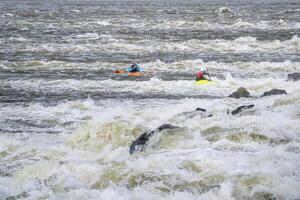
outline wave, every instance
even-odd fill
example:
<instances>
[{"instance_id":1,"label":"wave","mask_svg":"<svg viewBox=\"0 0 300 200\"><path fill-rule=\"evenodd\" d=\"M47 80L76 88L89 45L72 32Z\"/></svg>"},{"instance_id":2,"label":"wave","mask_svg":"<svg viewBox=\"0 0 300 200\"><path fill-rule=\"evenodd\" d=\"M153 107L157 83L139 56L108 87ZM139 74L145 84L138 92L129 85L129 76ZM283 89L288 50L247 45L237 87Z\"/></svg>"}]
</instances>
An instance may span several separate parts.
<instances>
[{"instance_id":1,"label":"wave","mask_svg":"<svg viewBox=\"0 0 300 200\"><path fill-rule=\"evenodd\" d=\"M208 68L213 75L221 79L222 79L224 74L229 73L241 78L252 77L260 78L273 77L275 78L280 76L283 78L287 77L287 74L295 72L300 68L300 63L287 60L283 62L241 62L241 61L229 63L218 62L214 61L206 62L200 59L190 60L182 60L169 63L170 62L164 62L158 59L158 60L151 62L139 62L145 72L152 72L154 77L166 80L192 80L199 69L204 66ZM86 63L77 63L57 61L32 61L16 62L0 61L0 69L2 69L3 78L5 77L4 74L9 78L20 76L23 78L29 77L33 78L42 77L51 79L52 76L55 79L60 77L63 78L97 80L113 79L118 80L113 71L117 69L127 68L128 64L126 63L108 63L104 62Z\"/></svg>"},{"instance_id":2,"label":"wave","mask_svg":"<svg viewBox=\"0 0 300 200\"><path fill-rule=\"evenodd\" d=\"M296 28L297 22L289 22L281 20L266 20L250 22L248 21L243 21L243 19L237 19L233 21L219 22L215 22L207 21L203 20L201 16L199 16L193 19L187 20L166 20L162 22L158 23L148 24L146 23L143 27L151 27L155 29L163 30L180 29L205 30L239 30L252 29L259 30L257 29L266 30L278 30L291 29ZM129 26L133 28L137 28L141 27L137 22L129 25Z\"/></svg>"},{"instance_id":3,"label":"wave","mask_svg":"<svg viewBox=\"0 0 300 200\"><path fill-rule=\"evenodd\" d=\"M210 40L201 40L193 39L185 41L175 42L167 42L154 40L154 41L145 40L134 43L120 39L114 39L106 35L99 35L96 33L87 33L83 34L79 34L71 39L65 39L70 42L64 44L58 43L44 43L37 45L24 47L22 51L29 52L40 52L41 54L44 52L52 52L59 53L63 55L73 52L89 54L102 53L111 53L115 52L124 53L130 53L134 54L139 53L154 53L158 52L163 53L170 53L172 52L189 54L194 53L258 53L256 52L265 53L279 53L296 54L300 52L300 38L295 34L291 39L282 41L277 40L267 41L269 40L262 41L250 36L240 37L234 40L226 40L222 39ZM77 41L85 41L88 43L82 44L78 43ZM14 49L18 48L18 45L14 45ZM91 40L96 42L87 42Z\"/></svg>"},{"instance_id":4,"label":"wave","mask_svg":"<svg viewBox=\"0 0 300 200\"><path fill-rule=\"evenodd\" d=\"M10 137L6 134L0 135L1 141L0 155L3 164L1 168L7 175L1 173L0 184L6 184L8 188L3 195L39 197L49 194L49 188L58 188L59 192L53 191L50 198L100 197L117 197L131 199L132 195L143 198L145 193L157 199L171 199L175 197L189 198L231 198L233 194L241 198L263 197L275 195L282 197L297 197L297 182L295 174L299 166L293 164L298 155L297 150L299 146L297 130L300 129L297 116L299 108L299 87L295 86L293 82L286 82L284 86L288 88L288 95L254 99L193 99L156 101L152 100L110 100L98 102L90 100L86 101L64 102L55 106L44 106L40 104L32 104L28 107L11 105L7 107L1 107L2 114L0 120L6 119L7 114L16 119L25 116L28 120L28 109L32 121L44 121L55 118L61 124L75 120L81 122L74 125L67 126L55 135L39 134L35 133L28 135L17 134L21 139ZM172 123L184 128L176 132L166 132L160 135L152 141L151 146L146 152L130 156L128 150L130 142L143 132L154 129L163 123ZM214 116L209 118L198 118L178 117L181 113L192 110L200 106L205 108ZM226 115L226 108L233 109L239 104L255 103L255 110L236 116ZM248 80L246 86L252 90L259 85L263 87L277 87L270 78L270 84L264 85L264 80L257 84L252 80ZM237 80L229 77L221 85L225 88ZM194 92L201 92L204 88L200 88ZM155 85L161 81L156 78ZM87 86L90 84L82 82L81 84ZM175 86L184 90L182 82L181 87ZM237 171L231 170L238 167Z\"/></svg>"},{"instance_id":5,"label":"wave","mask_svg":"<svg viewBox=\"0 0 300 200\"><path fill-rule=\"evenodd\" d=\"M84 33L86 34L82 34L76 35L76 38L82 38L92 40L96 40L100 38L100 36L96 33Z\"/></svg>"},{"instance_id":6,"label":"wave","mask_svg":"<svg viewBox=\"0 0 300 200\"><path fill-rule=\"evenodd\" d=\"M255 28L257 27L253 24L248 22L242 21L239 21L235 22L232 26L232 28Z\"/></svg>"}]
</instances>

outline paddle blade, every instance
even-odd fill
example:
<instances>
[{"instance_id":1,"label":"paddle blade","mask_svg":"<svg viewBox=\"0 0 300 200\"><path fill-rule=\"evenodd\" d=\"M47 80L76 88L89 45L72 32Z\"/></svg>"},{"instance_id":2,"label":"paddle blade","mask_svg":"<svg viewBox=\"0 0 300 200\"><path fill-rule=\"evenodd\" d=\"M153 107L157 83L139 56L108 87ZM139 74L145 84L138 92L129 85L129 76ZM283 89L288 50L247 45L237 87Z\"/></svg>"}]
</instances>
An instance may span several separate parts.
<instances>
[{"instance_id":1,"label":"paddle blade","mask_svg":"<svg viewBox=\"0 0 300 200\"><path fill-rule=\"evenodd\" d=\"M125 73L125 70L115 70L116 75L117 74L121 74Z\"/></svg>"}]
</instances>

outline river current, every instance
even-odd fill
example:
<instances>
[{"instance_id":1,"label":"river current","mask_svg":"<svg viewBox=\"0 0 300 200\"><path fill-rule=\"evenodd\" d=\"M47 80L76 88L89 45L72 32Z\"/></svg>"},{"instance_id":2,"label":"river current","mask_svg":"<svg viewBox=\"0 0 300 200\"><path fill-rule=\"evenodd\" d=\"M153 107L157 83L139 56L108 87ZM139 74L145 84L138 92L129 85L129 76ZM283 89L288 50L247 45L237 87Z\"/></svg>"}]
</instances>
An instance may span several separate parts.
<instances>
[{"instance_id":1,"label":"river current","mask_svg":"<svg viewBox=\"0 0 300 200\"><path fill-rule=\"evenodd\" d=\"M300 81L287 81L288 74L300 71L300 2L296 0L235 0L231 1L219 0L142 0L122 1L104 0L95 1L57 0L50 1L16 0L1 0L0 5L0 199L127 199L205 199L300 199ZM151 140L146 151L129 154L129 145L141 134L167 123L181 128L158 133ZM137 77L115 74L115 70L127 69L133 58L138 62L143 72L143 76ZM195 76L201 67L207 67L214 83L206 85L195 84ZM245 87L250 93L250 97L237 99L227 97L239 87ZM204 108L213 117L189 116L183 113L194 111L197 107ZM239 106L253 104L253 109L245 110L237 115L227 115L227 109L232 110ZM286 90L287 94L261 97L262 93L276 88Z\"/></svg>"}]
</instances>

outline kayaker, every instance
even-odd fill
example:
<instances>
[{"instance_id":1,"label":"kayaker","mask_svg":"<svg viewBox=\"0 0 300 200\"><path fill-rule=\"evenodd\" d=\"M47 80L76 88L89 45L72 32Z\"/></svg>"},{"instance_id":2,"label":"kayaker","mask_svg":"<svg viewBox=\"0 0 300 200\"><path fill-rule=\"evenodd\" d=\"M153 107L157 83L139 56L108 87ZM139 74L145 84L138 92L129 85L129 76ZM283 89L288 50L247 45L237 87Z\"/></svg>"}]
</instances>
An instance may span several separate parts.
<instances>
[{"instance_id":1,"label":"kayaker","mask_svg":"<svg viewBox=\"0 0 300 200\"><path fill-rule=\"evenodd\" d=\"M211 80L210 76L207 69L205 68L201 68L201 71L197 73L196 80L196 81L203 80Z\"/></svg>"},{"instance_id":2,"label":"kayaker","mask_svg":"<svg viewBox=\"0 0 300 200\"><path fill-rule=\"evenodd\" d=\"M128 69L128 72L140 72L140 69L139 64L137 64L134 60L133 58L133 62Z\"/></svg>"}]
</instances>

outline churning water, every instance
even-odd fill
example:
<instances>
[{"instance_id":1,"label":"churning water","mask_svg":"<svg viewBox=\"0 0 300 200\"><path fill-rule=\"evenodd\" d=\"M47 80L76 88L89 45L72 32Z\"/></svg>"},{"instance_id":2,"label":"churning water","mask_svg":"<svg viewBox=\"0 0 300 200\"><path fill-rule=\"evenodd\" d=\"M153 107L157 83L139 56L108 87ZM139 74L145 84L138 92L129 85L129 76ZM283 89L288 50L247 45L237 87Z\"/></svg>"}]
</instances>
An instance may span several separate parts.
<instances>
[{"instance_id":1,"label":"churning water","mask_svg":"<svg viewBox=\"0 0 300 200\"><path fill-rule=\"evenodd\" d=\"M300 199L300 82L287 81L287 74L300 71L300 2L296 0L236 0L232 1L214 0L201 0L99 1L79 1L73 0L33 1L1 0L0 5L0 199L205 199ZM144 132L152 130L165 123L176 125L181 128L159 133L152 138L146 151L129 155L130 143ZM140 64L145 76L133 78L115 74L114 70L127 68L133 56ZM209 68L214 84L198 85L194 83L195 74L203 66ZM239 87L245 87L251 94L250 98L233 99L227 96ZM193 111L198 107L204 108L214 116L207 118L200 116L186 116L184 112ZM226 110L253 103L254 108L233 116L226 114ZM286 90L287 94L260 98L261 93L275 88Z\"/></svg>"}]
</instances>

